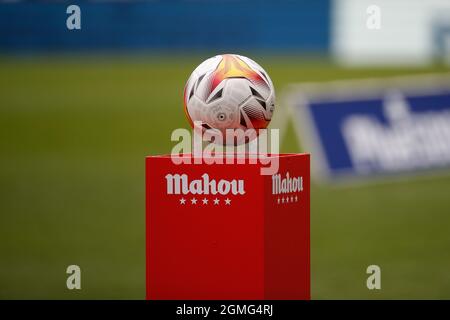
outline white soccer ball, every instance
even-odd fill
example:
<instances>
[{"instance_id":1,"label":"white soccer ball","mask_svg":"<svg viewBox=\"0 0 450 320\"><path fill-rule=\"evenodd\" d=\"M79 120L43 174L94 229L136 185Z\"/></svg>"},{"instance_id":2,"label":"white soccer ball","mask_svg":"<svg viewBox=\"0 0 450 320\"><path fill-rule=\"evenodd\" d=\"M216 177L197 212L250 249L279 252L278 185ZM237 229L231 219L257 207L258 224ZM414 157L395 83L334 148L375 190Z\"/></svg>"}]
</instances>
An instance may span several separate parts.
<instances>
[{"instance_id":1,"label":"white soccer ball","mask_svg":"<svg viewBox=\"0 0 450 320\"><path fill-rule=\"evenodd\" d=\"M234 54L224 54L215 56L206 60L195 69L187 81L184 92L184 104L185 112L192 127L194 127L194 122L200 122L203 131L219 131L225 139L225 129L257 130L266 128L271 120L275 106L275 94L272 81L262 67L252 60L246 57ZM235 141L236 145L247 141ZM212 138L204 136L205 140Z\"/></svg>"}]
</instances>

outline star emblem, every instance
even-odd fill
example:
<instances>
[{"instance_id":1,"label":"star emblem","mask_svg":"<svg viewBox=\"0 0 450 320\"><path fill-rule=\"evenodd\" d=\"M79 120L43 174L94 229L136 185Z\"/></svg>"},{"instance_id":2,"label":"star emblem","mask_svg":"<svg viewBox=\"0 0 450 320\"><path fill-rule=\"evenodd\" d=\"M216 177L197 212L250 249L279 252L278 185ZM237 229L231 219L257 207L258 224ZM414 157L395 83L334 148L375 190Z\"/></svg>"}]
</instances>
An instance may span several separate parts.
<instances>
[{"instance_id":1,"label":"star emblem","mask_svg":"<svg viewBox=\"0 0 450 320\"><path fill-rule=\"evenodd\" d=\"M196 198L192 198L191 201L191 203L195 205L197 203L197 199Z\"/></svg>"},{"instance_id":2,"label":"star emblem","mask_svg":"<svg viewBox=\"0 0 450 320\"><path fill-rule=\"evenodd\" d=\"M214 204L214 205L218 205L220 200L216 198L213 200Z\"/></svg>"},{"instance_id":3,"label":"star emblem","mask_svg":"<svg viewBox=\"0 0 450 320\"><path fill-rule=\"evenodd\" d=\"M295 196L295 200L297 203L298 198L299 197Z\"/></svg>"},{"instance_id":4,"label":"star emblem","mask_svg":"<svg viewBox=\"0 0 450 320\"><path fill-rule=\"evenodd\" d=\"M283 197L282 199L282 203L285 203L285 198Z\"/></svg>"},{"instance_id":5,"label":"star emblem","mask_svg":"<svg viewBox=\"0 0 450 320\"><path fill-rule=\"evenodd\" d=\"M229 78L239 78L243 77L255 82L261 83L267 87L267 82L244 61L237 57L229 54L224 54L226 55L222 55L222 60L217 67L215 72L212 74L211 87L210 92L212 92L224 79Z\"/></svg>"},{"instance_id":6,"label":"star emblem","mask_svg":"<svg viewBox=\"0 0 450 320\"><path fill-rule=\"evenodd\" d=\"M186 201L186 199L182 198L178 201L180 201L180 204L184 205Z\"/></svg>"},{"instance_id":7,"label":"star emblem","mask_svg":"<svg viewBox=\"0 0 450 320\"><path fill-rule=\"evenodd\" d=\"M231 200L228 198L225 199L225 204L228 205L232 204L231 203Z\"/></svg>"},{"instance_id":8,"label":"star emblem","mask_svg":"<svg viewBox=\"0 0 450 320\"><path fill-rule=\"evenodd\" d=\"M203 204L208 204L208 199L206 198L205 197L202 201Z\"/></svg>"},{"instance_id":9,"label":"star emblem","mask_svg":"<svg viewBox=\"0 0 450 320\"><path fill-rule=\"evenodd\" d=\"M294 198L295 197L291 196L291 202L294 202Z\"/></svg>"},{"instance_id":10,"label":"star emblem","mask_svg":"<svg viewBox=\"0 0 450 320\"><path fill-rule=\"evenodd\" d=\"M277 201L278 204L280 204L280 198L278 198Z\"/></svg>"}]
</instances>

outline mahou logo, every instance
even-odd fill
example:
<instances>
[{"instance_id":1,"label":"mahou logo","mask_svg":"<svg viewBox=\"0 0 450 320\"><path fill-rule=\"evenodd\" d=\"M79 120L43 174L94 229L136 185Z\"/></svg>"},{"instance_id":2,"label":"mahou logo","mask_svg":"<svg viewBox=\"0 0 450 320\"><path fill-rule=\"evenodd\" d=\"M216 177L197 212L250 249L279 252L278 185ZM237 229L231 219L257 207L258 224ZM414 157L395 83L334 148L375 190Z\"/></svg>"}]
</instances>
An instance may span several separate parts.
<instances>
[{"instance_id":1,"label":"mahou logo","mask_svg":"<svg viewBox=\"0 0 450 320\"><path fill-rule=\"evenodd\" d=\"M210 199L205 196L210 195L216 196L212 200L214 205L219 205L221 201L225 203L225 205L230 205L232 200L229 197L239 195L244 195L245 191L244 180L235 179L231 180L221 179L217 181L216 179L211 179L209 175L205 172L200 179L192 179L186 174L168 174L165 176L166 180L166 189L168 195L183 195L179 200L181 205L183 205L187 202L196 205L199 200L203 205L207 205ZM195 197L198 195L204 195L198 199ZM193 195L192 197L186 198L183 196L189 196ZM219 196L227 196L225 200L224 198Z\"/></svg>"},{"instance_id":2,"label":"mahou logo","mask_svg":"<svg viewBox=\"0 0 450 320\"><path fill-rule=\"evenodd\" d=\"M228 180L222 179L217 182L215 179L210 179L209 175L206 173L202 175L202 179L193 180L189 181L187 174L178 175L180 174L166 174L167 188L167 194L206 194L206 195L210 194L215 195L217 194L226 195L230 193L234 195L241 194L241 195L245 194L244 185L244 180Z\"/></svg>"},{"instance_id":3,"label":"mahou logo","mask_svg":"<svg viewBox=\"0 0 450 320\"><path fill-rule=\"evenodd\" d=\"M284 177L280 174L272 175L272 195L278 195L277 199L277 203L280 204L288 203L297 202L299 198L297 194L303 190L303 178L300 176L295 177L291 177L289 172L285 173Z\"/></svg>"}]
</instances>

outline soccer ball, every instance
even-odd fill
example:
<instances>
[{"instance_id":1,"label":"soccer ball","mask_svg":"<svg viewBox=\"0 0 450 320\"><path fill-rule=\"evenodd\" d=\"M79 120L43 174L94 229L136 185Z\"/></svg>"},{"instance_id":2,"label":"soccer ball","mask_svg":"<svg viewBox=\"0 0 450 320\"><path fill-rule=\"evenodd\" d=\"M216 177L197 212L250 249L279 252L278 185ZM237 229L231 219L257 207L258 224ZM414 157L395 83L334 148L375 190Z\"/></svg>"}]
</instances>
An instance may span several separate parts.
<instances>
[{"instance_id":1,"label":"soccer ball","mask_svg":"<svg viewBox=\"0 0 450 320\"><path fill-rule=\"evenodd\" d=\"M194 127L194 122L200 123L203 132L220 132L225 139L226 129L239 129L244 130L255 129L256 135L252 139L258 135L258 129L265 129L271 120L275 106L275 94L272 81L262 67L252 60L246 57L234 54L224 54L215 56L206 60L195 69L187 81L184 91L184 107L186 115L192 127ZM208 137L204 133L203 138L208 141L213 141L211 133ZM240 144L249 140L245 141L234 141L234 144Z\"/></svg>"}]
</instances>

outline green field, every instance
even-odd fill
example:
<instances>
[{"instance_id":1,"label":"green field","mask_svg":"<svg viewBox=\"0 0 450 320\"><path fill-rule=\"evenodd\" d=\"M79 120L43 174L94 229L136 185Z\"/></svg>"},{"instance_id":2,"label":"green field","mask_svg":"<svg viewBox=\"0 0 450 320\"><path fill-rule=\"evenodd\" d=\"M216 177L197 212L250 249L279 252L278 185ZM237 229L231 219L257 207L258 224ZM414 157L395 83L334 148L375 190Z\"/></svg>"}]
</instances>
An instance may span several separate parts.
<instances>
[{"instance_id":1,"label":"green field","mask_svg":"<svg viewBox=\"0 0 450 320\"><path fill-rule=\"evenodd\" d=\"M163 58L151 56L96 57L9 58L4 56L0 61L0 298L56 298L67 299L90 298L145 298L145 265L144 156L151 154L166 153L171 151L170 133L175 128L188 126L182 108L182 92L184 84L193 68L206 57L181 58L177 55ZM444 174L433 178L420 178L354 187L313 186L311 203L312 261L312 297L316 299L333 298L450 298L450 177ZM288 57L249 55L264 66L272 78L278 92L291 82L318 81L347 78L374 77L448 71L439 67L427 69L349 70L336 67L326 61ZM382 290L377 292L367 291L365 269L371 263L382 267ZM72 263L82 267L82 291L67 291L65 268ZM281 147L283 152L300 151L291 126Z\"/></svg>"}]
</instances>

